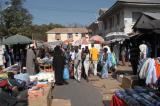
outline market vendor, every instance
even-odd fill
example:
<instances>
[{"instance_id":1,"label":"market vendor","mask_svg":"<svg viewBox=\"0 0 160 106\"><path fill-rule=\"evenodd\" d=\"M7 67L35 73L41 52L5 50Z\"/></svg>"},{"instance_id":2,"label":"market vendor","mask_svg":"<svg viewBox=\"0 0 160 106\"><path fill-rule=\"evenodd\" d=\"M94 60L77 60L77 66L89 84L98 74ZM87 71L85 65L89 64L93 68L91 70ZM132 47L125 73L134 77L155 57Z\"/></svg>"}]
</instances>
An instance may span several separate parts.
<instances>
[{"instance_id":1,"label":"market vendor","mask_svg":"<svg viewBox=\"0 0 160 106\"><path fill-rule=\"evenodd\" d=\"M34 45L30 45L32 46L28 49L27 50L27 57L26 62L27 72L31 75L36 74L36 62L35 64L36 60L36 53L34 49Z\"/></svg>"}]
</instances>

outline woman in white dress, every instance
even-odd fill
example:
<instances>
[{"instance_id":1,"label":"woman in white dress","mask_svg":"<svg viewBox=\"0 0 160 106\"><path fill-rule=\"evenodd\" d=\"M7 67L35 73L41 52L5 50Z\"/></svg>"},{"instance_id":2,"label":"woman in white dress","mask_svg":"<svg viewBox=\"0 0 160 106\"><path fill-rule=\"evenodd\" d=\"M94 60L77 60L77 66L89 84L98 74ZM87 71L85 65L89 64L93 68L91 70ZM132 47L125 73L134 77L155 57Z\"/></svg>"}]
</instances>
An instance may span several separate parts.
<instances>
[{"instance_id":1,"label":"woman in white dress","mask_svg":"<svg viewBox=\"0 0 160 106\"><path fill-rule=\"evenodd\" d=\"M89 81L88 79L88 75L90 62L90 56L89 49L86 48L85 51L84 56L85 54L84 64L83 62L85 71L86 76L86 80Z\"/></svg>"}]
</instances>

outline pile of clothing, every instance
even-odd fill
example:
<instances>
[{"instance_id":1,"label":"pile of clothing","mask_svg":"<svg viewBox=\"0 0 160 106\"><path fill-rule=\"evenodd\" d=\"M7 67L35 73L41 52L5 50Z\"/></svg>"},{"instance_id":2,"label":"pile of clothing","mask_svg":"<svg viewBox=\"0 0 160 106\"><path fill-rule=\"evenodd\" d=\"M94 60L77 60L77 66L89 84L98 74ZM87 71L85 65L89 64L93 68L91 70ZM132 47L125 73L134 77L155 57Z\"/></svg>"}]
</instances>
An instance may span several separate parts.
<instances>
[{"instance_id":1,"label":"pile of clothing","mask_svg":"<svg viewBox=\"0 0 160 106\"><path fill-rule=\"evenodd\" d=\"M154 85L158 83L158 80L160 80L160 59L158 58L155 59L149 58L145 59L143 59L139 61L139 63L138 70L137 70L139 73L139 77L140 79L144 79L146 84L148 85L153 84L154 84Z\"/></svg>"},{"instance_id":2,"label":"pile of clothing","mask_svg":"<svg viewBox=\"0 0 160 106\"><path fill-rule=\"evenodd\" d=\"M16 71L17 73L20 69L20 66L18 64L14 64L16 65L13 65L2 70L5 72L12 71Z\"/></svg>"},{"instance_id":3,"label":"pile of clothing","mask_svg":"<svg viewBox=\"0 0 160 106\"><path fill-rule=\"evenodd\" d=\"M35 75L31 75L30 77L30 79L31 83L33 81L42 81L55 82L55 79L54 72L41 72Z\"/></svg>"},{"instance_id":4,"label":"pile of clothing","mask_svg":"<svg viewBox=\"0 0 160 106\"><path fill-rule=\"evenodd\" d=\"M123 105L124 106L124 104L127 104L129 106L160 106L160 98L156 93L154 90L145 88L139 86L135 86L137 87L134 87L134 89L132 89L118 90L114 93L116 94L112 97L114 97L111 103L112 106L116 106L118 105L116 103L120 103L122 104L117 106L121 106ZM115 101L115 96L116 98L117 101ZM112 103L113 101L114 103ZM119 102L120 101L122 102Z\"/></svg>"},{"instance_id":5,"label":"pile of clothing","mask_svg":"<svg viewBox=\"0 0 160 106\"><path fill-rule=\"evenodd\" d=\"M46 57L42 59L38 58L37 59L39 63L44 64L52 65L53 59L54 58L50 58Z\"/></svg>"}]
</instances>

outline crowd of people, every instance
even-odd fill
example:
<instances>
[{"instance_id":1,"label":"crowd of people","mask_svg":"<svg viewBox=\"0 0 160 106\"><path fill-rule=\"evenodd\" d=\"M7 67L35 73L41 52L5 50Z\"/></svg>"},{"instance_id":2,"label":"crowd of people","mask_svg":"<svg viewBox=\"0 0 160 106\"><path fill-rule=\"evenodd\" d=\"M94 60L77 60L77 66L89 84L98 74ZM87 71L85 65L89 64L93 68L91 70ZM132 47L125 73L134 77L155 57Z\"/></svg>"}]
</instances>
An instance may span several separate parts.
<instances>
[{"instance_id":1,"label":"crowd of people","mask_svg":"<svg viewBox=\"0 0 160 106\"><path fill-rule=\"evenodd\" d=\"M93 74L95 76L100 75L102 79L103 78L107 78L109 70L113 70L113 72L116 68L117 62L115 55L112 48L110 53L107 48L101 48L100 51L96 48L95 49L94 44L92 44L90 50L88 46L85 46L85 48L82 48L80 44L80 46L73 47L73 46L64 48L61 46L56 46L53 53L53 65L55 72L55 80L57 85L69 84L63 79L63 72L65 68L67 68L71 79L72 78L73 78L79 82L81 81L81 77L83 77L88 81L89 81L88 78L90 74Z\"/></svg>"}]
</instances>

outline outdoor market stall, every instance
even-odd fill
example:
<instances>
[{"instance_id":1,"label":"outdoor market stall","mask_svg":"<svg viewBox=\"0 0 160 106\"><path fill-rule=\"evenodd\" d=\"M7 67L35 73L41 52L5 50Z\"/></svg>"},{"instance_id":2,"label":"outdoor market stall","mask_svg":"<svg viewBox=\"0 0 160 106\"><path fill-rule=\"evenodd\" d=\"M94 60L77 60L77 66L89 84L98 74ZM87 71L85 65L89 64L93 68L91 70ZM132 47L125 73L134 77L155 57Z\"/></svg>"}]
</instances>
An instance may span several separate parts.
<instances>
[{"instance_id":1,"label":"outdoor market stall","mask_svg":"<svg viewBox=\"0 0 160 106\"><path fill-rule=\"evenodd\" d=\"M132 68L136 78L136 85L135 83L135 79L124 77L123 78L122 85L126 83L126 85L132 84L130 85L132 86L123 86L124 90L117 90L114 95L112 99L111 106L159 106L160 104L160 69L159 71L160 61L159 56L160 56L159 52L160 42L159 43L160 37L159 38L160 32L160 28L159 13L143 13L142 15L137 21L133 28L135 32L132 33L130 37L128 44L130 47L130 53ZM140 47L143 43L147 46L146 55L145 57L141 56Z\"/></svg>"}]
</instances>

